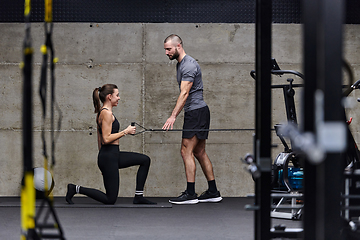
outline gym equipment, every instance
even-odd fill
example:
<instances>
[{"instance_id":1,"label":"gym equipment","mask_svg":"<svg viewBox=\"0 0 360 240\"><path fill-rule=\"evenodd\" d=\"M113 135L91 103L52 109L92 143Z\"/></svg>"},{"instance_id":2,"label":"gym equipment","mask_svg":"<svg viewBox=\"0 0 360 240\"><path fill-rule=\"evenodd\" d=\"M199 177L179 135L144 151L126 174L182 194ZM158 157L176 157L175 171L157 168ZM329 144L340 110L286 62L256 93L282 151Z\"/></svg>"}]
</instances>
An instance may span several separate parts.
<instances>
[{"instance_id":1,"label":"gym equipment","mask_svg":"<svg viewBox=\"0 0 360 240\"><path fill-rule=\"evenodd\" d=\"M30 30L31 30L30 17L31 9L30 0L25 0L24 12L25 20L25 36L23 46L24 61L22 66L23 76L23 112L22 116L23 136L23 176L24 180L21 189L21 240L29 239L33 239L36 237L34 216L35 218L35 190L33 186L33 173L32 168L33 160L32 137L33 139L32 128L33 124L32 113L32 59L33 51Z\"/></svg>"},{"instance_id":2,"label":"gym equipment","mask_svg":"<svg viewBox=\"0 0 360 240\"><path fill-rule=\"evenodd\" d=\"M134 136L145 132L175 132L194 131L198 131L196 132L203 131L212 131L216 132L235 131L254 131L254 129L168 129L170 130L156 129L146 128L136 122L131 122L131 126L135 126L136 125L143 129L142 130L134 134L130 134Z\"/></svg>"},{"instance_id":3,"label":"gym equipment","mask_svg":"<svg viewBox=\"0 0 360 240\"><path fill-rule=\"evenodd\" d=\"M347 137L348 143L348 147L346 153L346 166L344 170L344 180L345 178L343 194L341 195L342 199L342 210L341 215L344 222L343 233L342 237L345 239L358 239L360 235L360 169L360 153L356 143L351 132L348 127L348 133ZM352 91L360 88L360 80L359 80L352 84L350 88L344 92L344 97L347 97ZM350 125L353 118L346 122ZM356 100L360 103L360 98Z\"/></svg>"},{"instance_id":4,"label":"gym equipment","mask_svg":"<svg viewBox=\"0 0 360 240\"><path fill-rule=\"evenodd\" d=\"M260 177L261 175L261 173L257 165L256 165L254 157L251 154L247 153L243 160L242 158L241 160L248 165L247 169L250 173L252 176L254 180Z\"/></svg>"},{"instance_id":5,"label":"gym equipment","mask_svg":"<svg viewBox=\"0 0 360 240\"><path fill-rule=\"evenodd\" d=\"M345 170L348 174L351 173L358 172L360 167L360 152L352 134L349 128L348 129L348 148L346 152L346 162L347 166L346 166ZM353 90L358 89L360 88L360 80L357 80L348 90L344 92L344 97L347 97ZM350 125L352 120L352 118L351 117L349 121L347 121L348 125ZM360 99L357 99L358 102L360 102Z\"/></svg>"},{"instance_id":6,"label":"gym equipment","mask_svg":"<svg viewBox=\"0 0 360 240\"><path fill-rule=\"evenodd\" d=\"M25 27L26 31L24 43L24 58L23 73L24 77L23 96L23 141L24 179L21 192L21 239L37 240L47 238L58 239L65 240L63 232L55 211L53 207L53 198L51 193L54 183L51 173L47 171L48 164L45 137L45 129L47 76L47 64L48 50L50 51L51 61L50 65L51 71L51 129L52 151L52 162L50 170L51 172L55 163L54 150L55 146L54 123L54 105L56 104L54 94L55 79L54 74L55 63L57 60L54 56L54 51L51 38L52 34L52 0L45 0L45 25L46 39L45 44L40 48L43 55L39 93L41 98L43 114L42 135L44 163L44 168L40 169L32 169L33 160L32 141L32 103L32 52L30 30L30 17L31 7L30 0L25 0ZM41 204L37 212L35 210L35 187L43 195ZM61 121L61 111L59 111L59 126ZM47 204L49 208L45 210Z\"/></svg>"},{"instance_id":7,"label":"gym equipment","mask_svg":"<svg viewBox=\"0 0 360 240\"><path fill-rule=\"evenodd\" d=\"M290 139L292 148L290 148L286 141L284 136L280 130L282 125L278 123L275 127L275 131L284 147L284 151L278 154L272 166L272 191L271 195L273 204L271 212L271 217L297 220L301 218L303 204L298 204L303 196L301 192L302 188L303 172L301 164L302 152L295 148ZM295 87L303 87L303 84L293 84L294 79L288 77L287 82L290 84L275 85L271 85L272 90L280 88L284 90L283 91L286 113L288 123L295 127L297 126L297 120L294 96L295 96ZM272 68L271 72L273 75L282 76L285 74L292 74L298 76L303 79L304 77L301 73L291 70L281 70L275 59L272 57ZM254 69L250 74L252 78L257 79ZM283 206L289 202L288 201L292 202L290 206ZM283 210L290 210L290 212L286 212Z\"/></svg>"},{"instance_id":8,"label":"gym equipment","mask_svg":"<svg viewBox=\"0 0 360 240\"><path fill-rule=\"evenodd\" d=\"M39 167L40 168L35 168L32 170L33 176L33 189L35 189L35 193L36 199L44 199L44 198L49 196L53 189L55 185L55 182L51 173L47 170L45 168ZM22 185L24 185L24 177L22 180Z\"/></svg>"},{"instance_id":9,"label":"gym equipment","mask_svg":"<svg viewBox=\"0 0 360 240\"><path fill-rule=\"evenodd\" d=\"M37 168L34 168L34 187L37 191L44 192L46 197L47 196L51 193L52 189L53 190L55 183L52 174L47 170L41 167Z\"/></svg>"},{"instance_id":10,"label":"gym equipment","mask_svg":"<svg viewBox=\"0 0 360 240\"><path fill-rule=\"evenodd\" d=\"M304 164L304 214L304 230L300 229L295 234L279 229L271 228L270 210L271 198L271 187L269 183L271 176L271 68L270 64L272 40L271 26L272 22L272 1L258 0L256 4L256 27L255 31L256 49L255 55L257 75L255 89L256 104L255 109L255 126L254 147L255 161L261 172L261 176L255 181L255 204L253 208L255 212L255 240L265 240L275 238L333 239L340 239L341 226L340 209L341 176L344 150L347 144L345 124L342 119L343 110L341 105L342 101L340 92L342 76L341 64L342 60L342 35L344 2L340 0L331 1L303 0L303 12L304 28L303 63L305 76L304 81L304 89L303 106L307 106L303 114L302 131L294 135L306 138L304 134L311 134L316 140L318 136L324 149L325 157L316 163L307 158L300 164ZM317 133L318 126L318 109L321 113L322 135ZM334 144L336 148L328 148ZM294 143L300 143L293 138Z\"/></svg>"}]
</instances>

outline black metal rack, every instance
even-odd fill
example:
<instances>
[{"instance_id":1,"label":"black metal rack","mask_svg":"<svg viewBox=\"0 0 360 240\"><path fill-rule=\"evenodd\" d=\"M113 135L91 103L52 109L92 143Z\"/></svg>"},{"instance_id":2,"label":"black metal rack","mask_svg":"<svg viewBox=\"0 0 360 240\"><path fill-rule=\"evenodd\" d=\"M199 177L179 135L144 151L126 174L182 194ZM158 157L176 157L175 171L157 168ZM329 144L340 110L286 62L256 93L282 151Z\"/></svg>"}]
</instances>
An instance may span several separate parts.
<instances>
[{"instance_id":1,"label":"black metal rack","mask_svg":"<svg viewBox=\"0 0 360 240\"><path fill-rule=\"evenodd\" d=\"M306 159L304 169L304 231L287 231L283 229L270 228L270 196L271 136L271 46L271 17L272 5L271 1L260 0L256 2L256 107L256 127L254 145L254 153L256 162L261 172L261 176L255 182L255 239L269 239L279 237L313 239L340 239L341 222L340 213L340 198L342 174L341 170L342 149L332 150L324 148L327 154L324 160L316 164ZM320 107L324 114L323 122L337 122L341 124L343 114L341 105L342 53L342 25L344 21L344 3L340 0L329 1L313 0L303 0L304 35L304 61L305 85L303 102L306 109L303 114L303 131L316 135L316 120L315 107ZM323 93L323 106L314 100L317 89Z\"/></svg>"}]
</instances>

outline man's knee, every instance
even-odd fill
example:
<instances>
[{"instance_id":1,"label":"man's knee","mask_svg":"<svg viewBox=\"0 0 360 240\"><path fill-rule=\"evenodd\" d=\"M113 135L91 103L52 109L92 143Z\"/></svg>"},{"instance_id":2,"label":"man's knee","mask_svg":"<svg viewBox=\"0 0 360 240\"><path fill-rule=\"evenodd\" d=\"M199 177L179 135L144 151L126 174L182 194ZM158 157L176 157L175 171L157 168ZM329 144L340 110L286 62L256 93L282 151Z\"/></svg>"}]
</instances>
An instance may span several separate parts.
<instances>
[{"instance_id":1,"label":"man's knee","mask_svg":"<svg viewBox=\"0 0 360 240\"><path fill-rule=\"evenodd\" d=\"M193 152L195 156L197 159L201 159L205 157L206 156L205 147L205 142L200 140L196 147L195 147Z\"/></svg>"},{"instance_id":2,"label":"man's knee","mask_svg":"<svg viewBox=\"0 0 360 240\"><path fill-rule=\"evenodd\" d=\"M182 158L185 159L192 155L191 151L188 150L190 149L185 148L187 147L182 146L180 151L181 153Z\"/></svg>"},{"instance_id":3,"label":"man's knee","mask_svg":"<svg viewBox=\"0 0 360 240\"><path fill-rule=\"evenodd\" d=\"M194 155L198 160L203 158L204 157L206 153L204 148L200 149L197 149L193 151Z\"/></svg>"}]
</instances>

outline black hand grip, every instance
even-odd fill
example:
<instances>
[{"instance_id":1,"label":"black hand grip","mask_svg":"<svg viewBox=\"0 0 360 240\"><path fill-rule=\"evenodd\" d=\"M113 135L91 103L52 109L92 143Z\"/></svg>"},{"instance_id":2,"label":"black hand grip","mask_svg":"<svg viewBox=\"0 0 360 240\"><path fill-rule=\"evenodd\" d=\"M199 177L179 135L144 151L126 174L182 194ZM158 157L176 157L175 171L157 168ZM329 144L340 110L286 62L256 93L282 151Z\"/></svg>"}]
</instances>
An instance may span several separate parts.
<instances>
[{"instance_id":1,"label":"black hand grip","mask_svg":"<svg viewBox=\"0 0 360 240\"><path fill-rule=\"evenodd\" d=\"M131 126L135 126L135 122L131 122Z\"/></svg>"}]
</instances>

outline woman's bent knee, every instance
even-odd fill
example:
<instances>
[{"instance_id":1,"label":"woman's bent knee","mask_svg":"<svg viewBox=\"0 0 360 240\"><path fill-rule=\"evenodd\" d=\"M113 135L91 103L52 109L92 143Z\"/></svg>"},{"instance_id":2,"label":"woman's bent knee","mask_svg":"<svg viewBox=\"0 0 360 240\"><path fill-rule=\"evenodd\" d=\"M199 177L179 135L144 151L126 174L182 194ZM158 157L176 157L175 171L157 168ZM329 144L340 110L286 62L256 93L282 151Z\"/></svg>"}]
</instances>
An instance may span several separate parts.
<instances>
[{"instance_id":1,"label":"woman's bent knee","mask_svg":"<svg viewBox=\"0 0 360 240\"><path fill-rule=\"evenodd\" d=\"M117 195L116 197L112 197L108 198L108 201L104 204L109 205L114 205L115 204L117 200Z\"/></svg>"},{"instance_id":2,"label":"woman's bent knee","mask_svg":"<svg viewBox=\"0 0 360 240\"><path fill-rule=\"evenodd\" d=\"M151 160L149 156L145 155L143 155L143 164L149 166L150 166Z\"/></svg>"}]
</instances>

